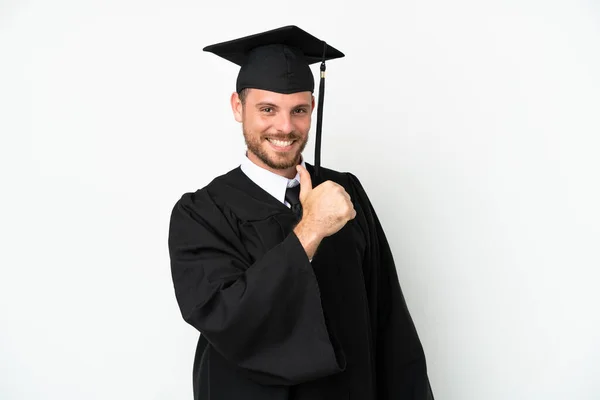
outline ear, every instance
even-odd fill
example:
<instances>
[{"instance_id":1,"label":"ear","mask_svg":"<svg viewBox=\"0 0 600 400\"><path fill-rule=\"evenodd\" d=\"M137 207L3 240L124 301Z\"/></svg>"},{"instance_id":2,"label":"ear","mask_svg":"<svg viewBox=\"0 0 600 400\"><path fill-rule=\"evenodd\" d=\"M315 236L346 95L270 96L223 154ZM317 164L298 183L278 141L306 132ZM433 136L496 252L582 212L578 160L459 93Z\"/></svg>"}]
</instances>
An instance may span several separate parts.
<instances>
[{"instance_id":1,"label":"ear","mask_svg":"<svg viewBox=\"0 0 600 400\"><path fill-rule=\"evenodd\" d=\"M237 92L233 92L235 93L232 93L230 101L235 120L240 123L243 122L243 106Z\"/></svg>"},{"instance_id":2,"label":"ear","mask_svg":"<svg viewBox=\"0 0 600 400\"><path fill-rule=\"evenodd\" d=\"M311 106L311 113L314 110L315 106L315 99L314 95L310 96L312 97Z\"/></svg>"}]
</instances>

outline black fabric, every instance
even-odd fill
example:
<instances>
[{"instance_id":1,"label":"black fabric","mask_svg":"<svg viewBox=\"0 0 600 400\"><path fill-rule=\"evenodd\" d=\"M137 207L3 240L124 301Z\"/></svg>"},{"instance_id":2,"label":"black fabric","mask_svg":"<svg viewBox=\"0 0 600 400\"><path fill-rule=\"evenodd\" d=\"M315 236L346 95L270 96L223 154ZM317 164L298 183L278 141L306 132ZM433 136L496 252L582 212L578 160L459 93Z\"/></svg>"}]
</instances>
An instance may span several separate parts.
<instances>
[{"instance_id":1,"label":"black fabric","mask_svg":"<svg viewBox=\"0 0 600 400\"><path fill-rule=\"evenodd\" d=\"M273 44L255 49L249 53L247 60L242 66L239 72L235 88L238 93L245 88L254 88L287 94L305 91L314 92L314 77L302 52L297 48L279 44Z\"/></svg>"},{"instance_id":2,"label":"black fabric","mask_svg":"<svg viewBox=\"0 0 600 400\"><path fill-rule=\"evenodd\" d=\"M207 46L203 50L217 55L240 66L236 86L237 93L246 88L254 88L287 94L305 91L314 92L314 78L309 66L312 63L344 57L343 53L303 30L296 26L290 25L228 41Z\"/></svg>"},{"instance_id":3,"label":"black fabric","mask_svg":"<svg viewBox=\"0 0 600 400\"><path fill-rule=\"evenodd\" d=\"M285 195L285 200L290 204L292 212L295 214L298 219L302 219L302 207L299 196L300 192L300 185L297 185L293 187L287 187Z\"/></svg>"},{"instance_id":4,"label":"black fabric","mask_svg":"<svg viewBox=\"0 0 600 400\"><path fill-rule=\"evenodd\" d=\"M183 318L201 333L197 347L193 374L194 396L195 400L349 400L432 400L433 396L429 384L424 353L399 285L393 258L378 218L361 184L354 175L321 168L322 178L340 183L351 196L357 215L338 232L322 241L311 263L293 229L298 220L290 209L251 181L238 167L193 193L186 193L177 202L172 211L169 233L169 248L174 289ZM309 174L314 178L314 167L306 163Z\"/></svg>"}]
</instances>

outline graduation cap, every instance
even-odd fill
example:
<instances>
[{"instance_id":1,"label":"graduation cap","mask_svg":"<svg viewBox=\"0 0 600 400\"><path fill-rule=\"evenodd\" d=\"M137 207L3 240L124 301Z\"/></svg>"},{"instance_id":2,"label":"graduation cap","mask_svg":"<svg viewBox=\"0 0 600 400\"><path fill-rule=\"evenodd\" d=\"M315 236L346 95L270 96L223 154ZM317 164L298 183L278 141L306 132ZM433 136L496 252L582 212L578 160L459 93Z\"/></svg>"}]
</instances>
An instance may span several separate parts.
<instances>
[{"instance_id":1,"label":"graduation cap","mask_svg":"<svg viewBox=\"0 0 600 400\"><path fill-rule=\"evenodd\" d=\"M326 60L344 57L344 54L296 26L291 25L229 41L207 46L203 50L217 55L240 66L236 87L238 93L247 88L253 88L287 94L305 91L314 92L314 79L309 65L320 61L320 79L318 99L315 153L315 174L319 176L321 138L323 107L324 101Z\"/></svg>"}]
</instances>

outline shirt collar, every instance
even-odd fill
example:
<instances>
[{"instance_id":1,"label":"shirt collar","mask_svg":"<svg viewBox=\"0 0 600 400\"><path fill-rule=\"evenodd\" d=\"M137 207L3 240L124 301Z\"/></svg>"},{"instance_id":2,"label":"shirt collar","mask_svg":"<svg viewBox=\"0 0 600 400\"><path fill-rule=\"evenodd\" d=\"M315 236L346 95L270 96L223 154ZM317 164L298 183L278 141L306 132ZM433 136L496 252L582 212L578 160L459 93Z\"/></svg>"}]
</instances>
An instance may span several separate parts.
<instances>
[{"instance_id":1,"label":"shirt collar","mask_svg":"<svg viewBox=\"0 0 600 400\"><path fill-rule=\"evenodd\" d=\"M240 166L242 171L255 183L278 200L285 204L285 192L288 187L294 187L300 184L300 176L298 172L292 180L282 176L281 176L265 169L255 164L244 154L242 162ZM305 163L301 155L301 165L306 168Z\"/></svg>"}]
</instances>

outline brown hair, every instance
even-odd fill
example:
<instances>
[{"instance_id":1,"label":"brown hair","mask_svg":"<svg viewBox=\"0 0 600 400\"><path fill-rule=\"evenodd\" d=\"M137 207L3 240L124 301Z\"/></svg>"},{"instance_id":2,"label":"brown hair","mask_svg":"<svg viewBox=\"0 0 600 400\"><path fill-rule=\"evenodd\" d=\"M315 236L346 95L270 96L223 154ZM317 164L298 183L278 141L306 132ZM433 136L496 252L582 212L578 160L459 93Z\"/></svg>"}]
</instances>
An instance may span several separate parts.
<instances>
[{"instance_id":1,"label":"brown hair","mask_svg":"<svg viewBox=\"0 0 600 400\"><path fill-rule=\"evenodd\" d=\"M239 98L243 106L244 105L245 105L246 98L248 94L249 88L245 88L241 90L238 95L239 95Z\"/></svg>"}]
</instances>

